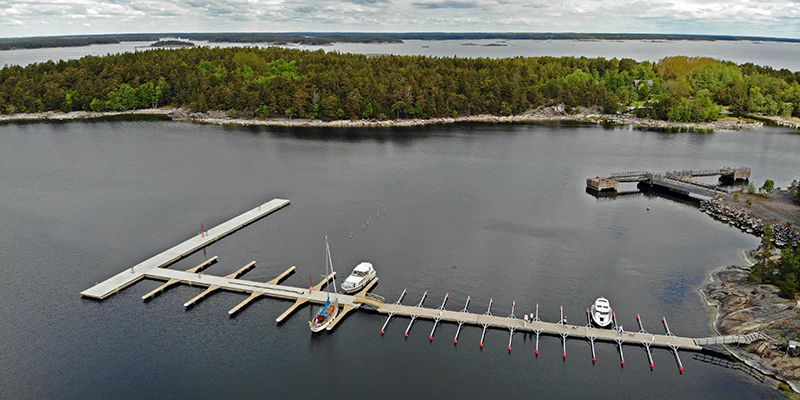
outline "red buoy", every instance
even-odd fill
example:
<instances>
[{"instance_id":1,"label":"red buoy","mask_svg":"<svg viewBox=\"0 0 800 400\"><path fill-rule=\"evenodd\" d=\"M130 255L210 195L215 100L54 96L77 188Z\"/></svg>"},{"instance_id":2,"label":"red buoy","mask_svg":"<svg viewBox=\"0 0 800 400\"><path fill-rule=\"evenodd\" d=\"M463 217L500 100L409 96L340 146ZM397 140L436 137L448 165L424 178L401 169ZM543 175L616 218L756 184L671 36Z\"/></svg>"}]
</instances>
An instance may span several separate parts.
<instances>
[{"instance_id":1,"label":"red buoy","mask_svg":"<svg viewBox=\"0 0 800 400\"><path fill-rule=\"evenodd\" d=\"M381 330L381 333L382 335L386 333L385 332L382 328Z\"/></svg>"},{"instance_id":2,"label":"red buoy","mask_svg":"<svg viewBox=\"0 0 800 400\"><path fill-rule=\"evenodd\" d=\"M596 362L596 357L593 357L592 360L594 362Z\"/></svg>"},{"instance_id":3,"label":"red buoy","mask_svg":"<svg viewBox=\"0 0 800 400\"><path fill-rule=\"evenodd\" d=\"M457 344L458 342L458 340L456 339L454 339L454 344Z\"/></svg>"},{"instance_id":4,"label":"red buoy","mask_svg":"<svg viewBox=\"0 0 800 400\"><path fill-rule=\"evenodd\" d=\"M625 361L623 359L621 362L621 365L625 365Z\"/></svg>"},{"instance_id":5,"label":"red buoy","mask_svg":"<svg viewBox=\"0 0 800 400\"><path fill-rule=\"evenodd\" d=\"M567 356L565 352L562 356L564 357L562 358L566 358Z\"/></svg>"},{"instance_id":6,"label":"red buoy","mask_svg":"<svg viewBox=\"0 0 800 400\"><path fill-rule=\"evenodd\" d=\"M681 368L680 366L679 371L683 372L684 368L682 366Z\"/></svg>"},{"instance_id":7,"label":"red buoy","mask_svg":"<svg viewBox=\"0 0 800 400\"><path fill-rule=\"evenodd\" d=\"M407 332L403 335L406 337L408 337L408 333Z\"/></svg>"},{"instance_id":8,"label":"red buoy","mask_svg":"<svg viewBox=\"0 0 800 400\"><path fill-rule=\"evenodd\" d=\"M654 369L654 365L652 362L650 365L651 370L653 367Z\"/></svg>"},{"instance_id":9,"label":"red buoy","mask_svg":"<svg viewBox=\"0 0 800 400\"><path fill-rule=\"evenodd\" d=\"M511 350L512 352L512 348L510 345L508 348L509 353Z\"/></svg>"},{"instance_id":10,"label":"red buoy","mask_svg":"<svg viewBox=\"0 0 800 400\"><path fill-rule=\"evenodd\" d=\"M482 341L480 344L481 349L483 346L484 348L484 344Z\"/></svg>"},{"instance_id":11,"label":"red buoy","mask_svg":"<svg viewBox=\"0 0 800 400\"><path fill-rule=\"evenodd\" d=\"M535 350L535 354L538 355L539 354L539 350L537 350L539 349Z\"/></svg>"},{"instance_id":12,"label":"red buoy","mask_svg":"<svg viewBox=\"0 0 800 400\"><path fill-rule=\"evenodd\" d=\"M433 340L433 336L429 336L429 340L433 341L431 340Z\"/></svg>"}]
</instances>

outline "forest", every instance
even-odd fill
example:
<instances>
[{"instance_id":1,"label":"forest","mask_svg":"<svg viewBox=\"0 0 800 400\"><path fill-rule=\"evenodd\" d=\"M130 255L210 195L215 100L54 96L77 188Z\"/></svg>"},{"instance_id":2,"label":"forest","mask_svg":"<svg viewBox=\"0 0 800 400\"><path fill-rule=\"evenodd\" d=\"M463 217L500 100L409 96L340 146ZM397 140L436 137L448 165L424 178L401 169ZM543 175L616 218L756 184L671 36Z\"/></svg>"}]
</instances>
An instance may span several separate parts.
<instances>
[{"instance_id":1,"label":"forest","mask_svg":"<svg viewBox=\"0 0 800 400\"><path fill-rule=\"evenodd\" d=\"M345 119L386 119L451 117L481 114L504 115L520 114L538 106L564 104L568 109L580 106L601 108L605 113L632 112L642 116L675 121L704 121L716 119L722 112L800 117L800 73L747 64L740 65L701 57L669 57L656 62L639 62L627 58L521 57L499 59L414 56L373 56L269 47L198 48L158 49L100 57L89 56L76 60L37 63L27 66L5 66L0 72L0 113L91 110L95 111L136 109L166 106L185 107L195 111L224 110L231 117Z\"/></svg>"}]
</instances>

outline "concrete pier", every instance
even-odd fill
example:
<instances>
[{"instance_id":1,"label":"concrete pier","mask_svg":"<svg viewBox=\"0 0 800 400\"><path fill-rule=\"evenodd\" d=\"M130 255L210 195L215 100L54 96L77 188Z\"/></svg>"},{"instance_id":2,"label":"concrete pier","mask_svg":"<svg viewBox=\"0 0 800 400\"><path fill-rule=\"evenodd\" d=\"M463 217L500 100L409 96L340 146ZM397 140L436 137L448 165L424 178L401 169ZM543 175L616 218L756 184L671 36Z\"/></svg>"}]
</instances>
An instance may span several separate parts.
<instances>
[{"instance_id":1,"label":"concrete pier","mask_svg":"<svg viewBox=\"0 0 800 400\"><path fill-rule=\"evenodd\" d=\"M167 267L178 261L240 229L290 204L290 200L282 199L273 199L218 226L201 233L122 272L81 292L82 296L98 299L103 299L143 279L146 273Z\"/></svg>"},{"instance_id":2,"label":"concrete pier","mask_svg":"<svg viewBox=\"0 0 800 400\"><path fill-rule=\"evenodd\" d=\"M749 179L751 171L748 167L733 168L729 167L724 167L720 169L708 170L684 170L659 173L644 171L637 171L618 173L614 173L609 177L596 177L587 179L587 189L598 194L610 192L614 193L618 190L620 182L632 182L643 183L651 186L669 190L687 195L693 194L711 197L721 193L728 193L726 190L715 185L711 185L691 180L695 177L718 176L724 179L735 181Z\"/></svg>"}]
</instances>

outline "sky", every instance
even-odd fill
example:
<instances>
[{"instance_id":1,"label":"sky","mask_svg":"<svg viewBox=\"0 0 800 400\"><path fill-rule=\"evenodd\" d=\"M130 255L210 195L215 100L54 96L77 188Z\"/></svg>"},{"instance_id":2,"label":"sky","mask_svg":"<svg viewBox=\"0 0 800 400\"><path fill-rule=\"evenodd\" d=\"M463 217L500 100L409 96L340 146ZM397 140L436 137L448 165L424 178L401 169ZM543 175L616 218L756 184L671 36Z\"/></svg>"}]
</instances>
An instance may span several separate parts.
<instances>
[{"instance_id":1,"label":"sky","mask_svg":"<svg viewBox=\"0 0 800 400\"><path fill-rule=\"evenodd\" d=\"M130 33L231 32L554 32L682 34L756 36L800 39L800 0L455 0L118 0L0 0L0 37L14 37Z\"/></svg>"}]
</instances>

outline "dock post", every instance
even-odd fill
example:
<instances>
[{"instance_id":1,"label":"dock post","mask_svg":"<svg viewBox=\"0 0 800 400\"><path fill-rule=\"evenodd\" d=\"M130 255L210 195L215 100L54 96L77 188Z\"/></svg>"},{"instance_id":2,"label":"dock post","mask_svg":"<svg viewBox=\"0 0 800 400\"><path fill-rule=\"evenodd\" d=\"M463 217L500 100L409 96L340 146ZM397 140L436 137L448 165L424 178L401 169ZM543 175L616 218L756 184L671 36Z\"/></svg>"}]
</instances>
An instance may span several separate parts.
<instances>
[{"instance_id":1,"label":"dock post","mask_svg":"<svg viewBox=\"0 0 800 400\"><path fill-rule=\"evenodd\" d=\"M487 329L491 324L492 323L480 323L483 327L482 335L480 341L480 348L484 347L484 341L485 333ZM488 316L492 316L491 312L491 308L493 304L493 298L490 298L490 302L489 302L487 311L482 315Z\"/></svg>"},{"instance_id":2,"label":"dock post","mask_svg":"<svg viewBox=\"0 0 800 400\"><path fill-rule=\"evenodd\" d=\"M433 341L433 335L436 328L438 324L442 317L442 313L444 310L445 304L446 302L449 298L449 293L447 293L443 301L442 305L438 308L437 309L439 312L439 316L434 318L434 324L432 328L431 332L429 336L429 340Z\"/></svg>"},{"instance_id":3,"label":"dock post","mask_svg":"<svg viewBox=\"0 0 800 400\"><path fill-rule=\"evenodd\" d=\"M673 351L677 362L679 367L679 370L681 374L684 370L684 368L682 364L678 353L678 349L679 347L675 345L670 345L670 347Z\"/></svg>"},{"instance_id":4,"label":"dock post","mask_svg":"<svg viewBox=\"0 0 800 400\"><path fill-rule=\"evenodd\" d=\"M466 321L464 320L459 319L458 321L457 319L458 326L457 331L454 338L454 344L458 344L458 338L461 328ZM464 308L459 312L467 315L468 311L468 306L471 300L471 296L468 296L468 300L467 298Z\"/></svg>"},{"instance_id":5,"label":"dock post","mask_svg":"<svg viewBox=\"0 0 800 400\"><path fill-rule=\"evenodd\" d=\"M387 317L387 319L381 329L381 335L385 334L385 329L388 324L391 317L395 315L395 313L394 312L390 312ZM407 292L407 289L404 289L398 300L393 304L396 305L400 305L401 302L403 298Z\"/></svg>"},{"instance_id":6,"label":"dock post","mask_svg":"<svg viewBox=\"0 0 800 400\"><path fill-rule=\"evenodd\" d=\"M640 317L640 316L637 312L637 322L639 326L639 333L649 334L648 333L643 327Z\"/></svg>"},{"instance_id":7,"label":"dock post","mask_svg":"<svg viewBox=\"0 0 800 400\"><path fill-rule=\"evenodd\" d=\"M662 322L666 330L666 336L676 336L670 331L666 318L664 317L662 317Z\"/></svg>"},{"instance_id":8,"label":"dock post","mask_svg":"<svg viewBox=\"0 0 800 400\"><path fill-rule=\"evenodd\" d=\"M622 344L623 343L622 339L617 338L616 340L615 338L616 343L618 344L621 362L620 363L623 367L625 364L623 349Z\"/></svg>"},{"instance_id":9,"label":"dock post","mask_svg":"<svg viewBox=\"0 0 800 400\"><path fill-rule=\"evenodd\" d=\"M510 333L508 349L509 352L512 351L512 340L514 332L516 329L516 327L508 326ZM517 319L514 314L516 303L514 300L512 303L512 307L511 314L507 317L510 319Z\"/></svg>"},{"instance_id":10,"label":"dock post","mask_svg":"<svg viewBox=\"0 0 800 400\"><path fill-rule=\"evenodd\" d=\"M415 319L420 316L418 314L416 315L411 315L411 320L404 334L405 337L408 337L408 333ZM425 291L420 301L415 307L417 308L421 308L424 301L427 297L429 292Z\"/></svg>"},{"instance_id":11,"label":"dock post","mask_svg":"<svg viewBox=\"0 0 800 400\"><path fill-rule=\"evenodd\" d=\"M536 329L534 331L536 335L535 355L538 357L539 351L539 340L540 336L543 331L542 329ZM538 306L537 309L538 311Z\"/></svg>"},{"instance_id":12,"label":"dock post","mask_svg":"<svg viewBox=\"0 0 800 400\"><path fill-rule=\"evenodd\" d=\"M641 341L642 345L645 347L648 357L649 362L650 360L650 369L653 370L654 368L654 364L650 349L650 347L652 343L651 342Z\"/></svg>"},{"instance_id":13,"label":"dock post","mask_svg":"<svg viewBox=\"0 0 800 400\"><path fill-rule=\"evenodd\" d=\"M487 329L491 324L492 323L481 323L481 324L483 327L482 336L481 334L480 345L479 345L482 349L484 346L484 341L485 333Z\"/></svg>"}]
</instances>

